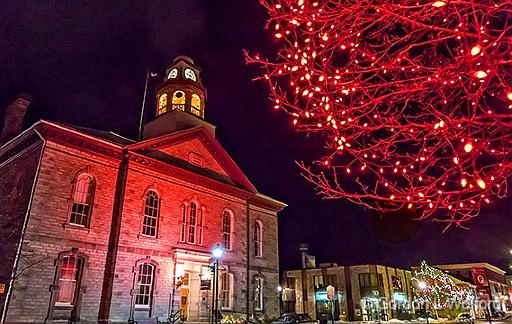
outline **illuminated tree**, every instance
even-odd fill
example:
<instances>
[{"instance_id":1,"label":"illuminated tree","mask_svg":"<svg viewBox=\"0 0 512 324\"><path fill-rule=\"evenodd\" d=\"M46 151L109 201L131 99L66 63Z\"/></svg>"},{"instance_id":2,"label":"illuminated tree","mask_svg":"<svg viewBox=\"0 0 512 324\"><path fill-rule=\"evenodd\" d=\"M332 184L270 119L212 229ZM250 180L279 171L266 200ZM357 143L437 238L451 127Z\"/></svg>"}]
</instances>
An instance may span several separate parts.
<instances>
[{"instance_id":1,"label":"illuminated tree","mask_svg":"<svg viewBox=\"0 0 512 324\"><path fill-rule=\"evenodd\" d=\"M436 268L427 265L425 261L423 261L419 270L415 272L412 281L413 291L417 302L423 303L428 307L433 307L435 311L441 308L449 308L451 303L459 302L460 303L465 303L469 306L474 298L473 290L468 285L461 282L457 283L446 273Z\"/></svg>"},{"instance_id":2,"label":"illuminated tree","mask_svg":"<svg viewBox=\"0 0 512 324\"><path fill-rule=\"evenodd\" d=\"M268 25L272 30L280 48L271 60L255 54L247 54L247 61L261 66L264 72L261 78L267 81L275 108L287 112L299 131L316 134L325 141L325 155L308 164L300 163L304 176L316 186L318 193L329 199L345 198L380 211L407 209L415 210L422 219L432 216L437 220L459 225L477 215L483 204L491 202L493 197L503 197L512 168L512 4L509 0L409 1L330 0L260 0L271 16Z\"/></svg>"}]
</instances>

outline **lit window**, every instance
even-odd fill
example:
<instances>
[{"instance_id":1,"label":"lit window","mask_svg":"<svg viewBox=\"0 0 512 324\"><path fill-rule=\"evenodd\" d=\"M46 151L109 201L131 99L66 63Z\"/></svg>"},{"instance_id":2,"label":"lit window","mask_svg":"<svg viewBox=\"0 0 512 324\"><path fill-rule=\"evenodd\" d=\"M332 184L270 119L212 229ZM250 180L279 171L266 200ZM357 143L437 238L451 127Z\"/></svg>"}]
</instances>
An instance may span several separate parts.
<instances>
[{"instance_id":1,"label":"lit window","mask_svg":"<svg viewBox=\"0 0 512 324\"><path fill-rule=\"evenodd\" d=\"M262 248L263 250L262 241L262 227L261 222L257 221L254 224L253 231L254 253L256 257L262 257L263 253Z\"/></svg>"},{"instance_id":2,"label":"lit window","mask_svg":"<svg viewBox=\"0 0 512 324\"><path fill-rule=\"evenodd\" d=\"M264 297L263 292L263 278L259 277L255 277L254 284L254 303L255 301L254 307L256 311L262 311L263 309L263 301Z\"/></svg>"},{"instance_id":3,"label":"lit window","mask_svg":"<svg viewBox=\"0 0 512 324\"><path fill-rule=\"evenodd\" d=\"M186 97L184 92L180 90L173 92L172 103L172 109L174 110L176 109L183 110L185 109L185 105Z\"/></svg>"},{"instance_id":4,"label":"lit window","mask_svg":"<svg viewBox=\"0 0 512 324\"><path fill-rule=\"evenodd\" d=\"M230 309L232 308L233 290L233 274L229 273L222 273L221 278L221 287L220 291L221 303L221 308L224 309Z\"/></svg>"},{"instance_id":5,"label":"lit window","mask_svg":"<svg viewBox=\"0 0 512 324\"><path fill-rule=\"evenodd\" d=\"M90 214L91 216L93 198L95 183L94 178L90 175L85 173L81 173L76 179L74 186L72 198L72 203L69 222L72 224L88 227L90 223Z\"/></svg>"},{"instance_id":6,"label":"lit window","mask_svg":"<svg viewBox=\"0 0 512 324\"><path fill-rule=\"evenodd\" d=\"M191 79L189 80L195 81L197 80L196 75L192 69L188 68L186 70L185 68L184 74L186 79Z\"/></svg>"},{"instance_id":7,"label":"lit window","mask_svg":"<svg viewBox=\"0 0 512 324\"><path fill-rule=\"evenodd\" d=\"M151 190L146 193L146 199L144 211L144 219L143 223L142 234L148 236L156 237L157 231L158 220L159 210L159 199L158 195L155 191Z\"/></svg>"},{"instance_id":8,"label":"lit window","mask_svg":"<svg viewBox=\"0 0 512 324\"><path fill-rule=\"evenodd\" d=\"M143 263L139 265L135 290L136 291L135 306L142 308L148 308L151 303L154 279L154 265L147 263Z\"/></svg>"},{"instance_id":9,"label":"lit window","mask_svg":"<svg viewBox=\"0 0 512 324\"><path fill-rule=\"evenodd\" d=\"M201 116L201 101L200 96L196 94L192 94L191 99L191 112L194 114L198 116Z\"/></svg>"},{"instance_id":10,"label":"lit window","mask_svg":"<svg viewBox=\"0 0 512 324\"><path fill-rule=\"evenodd\" d=\"M159 99L159 103L157 113L157 115L159 115L166 112L167 110L167 94L162 94Z\"/></svg>"},{"instance_id":11,"label":"lit window","mask_svg":"<svg viewBox=\"0 0 512 324\"><path fill-rule=\"evenodd\" d=\"M226 250L230 250L232 248L231 243L231 238L232 234L231 230L232 224L232 217L230 212L229 211L225 211L223 212L222 221L223 242L223 245Z\"/></svg>"},{"instance_id":12,"label":"lit window","mask_svg":"<svg viewBox=\"0 0 512 324\"><path fill-rule=\"evenodd\" d=\"M66 256L61 259L58 283L58 293L56 301L57 305L73 305L76 301L76 293L79 288L81 274L83 263L82 259L77 257L71 256Z\"/></svg>"}]
</instances>

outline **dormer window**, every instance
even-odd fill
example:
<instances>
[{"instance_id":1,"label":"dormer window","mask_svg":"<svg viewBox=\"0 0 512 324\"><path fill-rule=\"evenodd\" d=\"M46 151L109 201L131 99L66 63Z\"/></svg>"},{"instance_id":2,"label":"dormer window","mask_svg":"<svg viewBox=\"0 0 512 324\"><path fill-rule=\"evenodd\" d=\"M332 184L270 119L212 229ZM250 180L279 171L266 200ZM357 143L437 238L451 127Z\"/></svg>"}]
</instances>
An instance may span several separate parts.
<instances>
[{"instance_id":1,"label":"dormer window","mask_svg":"<svg viewBox=\"0 0 512 324\"><path fill-rule=\"evenodd\" d=\"M177 68L173 68L172 71L171 69L168 75L168 79L173 79L177 78L178 74L178 70Z\"/></svg>"},{"instance_id":2,"label":"dormer window","mask_svg":"<svg viewBox=\"0 0 512 324\"><path fill-rule=\"evenodd\" d=\"M179 90L173 93L172 102L172 108L173 110L177 109L181 110L185 110L185 103L186 99L185 94L183 91Z\"/></svg>"},{"instance_id":3,"label":"dormer window","mask_svg":"<svg viewBox=\"0 0 512 324\"><path fill-rule=\"evenodd\" d=\"M188 68L186 68L184 72L184 75L186 79L189 79L195 82L197 79L196 75L192 69Z\"/></svg>"}]
</instances>

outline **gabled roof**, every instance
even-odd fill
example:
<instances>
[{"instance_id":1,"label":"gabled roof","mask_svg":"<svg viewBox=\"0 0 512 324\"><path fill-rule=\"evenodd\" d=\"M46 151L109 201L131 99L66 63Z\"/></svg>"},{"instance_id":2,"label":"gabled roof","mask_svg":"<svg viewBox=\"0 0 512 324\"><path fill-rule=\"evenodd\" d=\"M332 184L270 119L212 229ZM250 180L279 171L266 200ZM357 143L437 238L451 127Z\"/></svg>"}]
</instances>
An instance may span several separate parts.
<instances>
[{"instance_id":1,"label":"gabled roof","mask_svg":"<svg viewBox=\"0 0 512 324\"><path fill-rule=\"evenodd\" d=\"M183 177L188 178L192 181L200 181L204 185L208 186L221 183L221 186L215 185L218 190L239 196L251 203L278 211L282 210L287 205L279 201L258 193L256 189L215 138L205 127L201 126L160 136L139 142L133 141L115 133L53 122L40 120L13 139L0 147L0 155L15 148L21 140L34 135L38 138L43 137L48 140L55 141L61 144L75 146L119 159L128 152L137 161L144 161L143 164L156 166L160 171L162 167L169 169L171 173L177 172ZM210 169L196 166L183 159L164 153L161 149L184 142L191 139L198 139L216 160L225 171L225 175Z\"/></svg>"},{"instance_id":2,"label":"gabled roof","mask_svg":"<svg viewBox=\"0 0 512 324\"><path fill-rule=\"evenodd\" d=\"M244 189L257 194L257 190L220 144L205 127L200 126L167 134L139 142L127 146L127 150L138 152L160 160L162 159L170 161L181 160L157 150L187 141L193 138L200 140L204 146L223 168L226 173L233 182ZM185 164L188 168L196 168L196 170L202 169L202 172L222 177L222 175L214 171L195 167L186 161L182 160Z\"/></svg>"}]
</instances>

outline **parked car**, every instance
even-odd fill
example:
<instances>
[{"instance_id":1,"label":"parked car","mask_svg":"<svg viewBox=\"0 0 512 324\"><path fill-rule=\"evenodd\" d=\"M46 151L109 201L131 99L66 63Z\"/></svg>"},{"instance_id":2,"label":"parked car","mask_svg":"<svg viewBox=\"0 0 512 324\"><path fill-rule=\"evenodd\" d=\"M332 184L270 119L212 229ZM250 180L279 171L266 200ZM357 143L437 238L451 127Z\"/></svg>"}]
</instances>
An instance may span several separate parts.
<instances>
[{"instance_id":1,"label":"parked car","mask_svg":"<svg viewBox=\"0 0 512 324\"><path fill-rule=\"evenodd\" d=\"M308 314L286 313L284 314L283 314L278 318L271 323L274 324L289 324L308 323L312 323L316 324L319 322L318 321L311 318Z\"/></svg>"},{"instance_id":2,"label":"parked car","mask_svg":"<svg viewBox=\"0 0 512 324\"><path fill-rule=\"evenodd\" d=\"M456 319L456 323L459 324L474 324L474 320L470 313L461 313L457 315Z\"/></svg>"}]
</instances>

